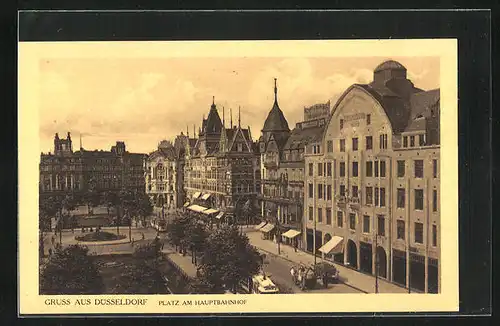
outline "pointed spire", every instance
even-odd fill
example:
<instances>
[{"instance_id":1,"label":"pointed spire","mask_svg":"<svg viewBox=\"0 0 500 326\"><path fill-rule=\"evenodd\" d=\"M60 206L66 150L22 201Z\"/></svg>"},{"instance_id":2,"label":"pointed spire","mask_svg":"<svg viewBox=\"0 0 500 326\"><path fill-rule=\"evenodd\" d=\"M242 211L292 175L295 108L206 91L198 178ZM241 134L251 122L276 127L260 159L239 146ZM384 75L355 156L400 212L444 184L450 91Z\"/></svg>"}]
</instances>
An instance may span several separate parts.
<instances>
[{"instance_id":1,"label":"pointed spire","mask_svg":"<svg viewBox=\"0 0 500 326\"><path fill-rule=\"evenodd\" d=\"M213 96L213 102L212 104L214 107L215 103L215 96Z\"/></svg>"},{"instance_id":2,"label":"pointed spire","mask_svg":"<svg viewBox=\"0 0 500 326\"><path fill-rule=\"evenodd\" d=\"M83 149L82 144L82 136L80 132L80 149Z\"/></svg>"},{"instance_id":3,"label":"pointed spire","mask_svg":"<svg viewBox=\"0 0 500 326\"><path fill-rule=\"evenodd\" d=\"M189 139L189 129L188 125L186 125L187 136Z\"/></svg>"},{"instance_id":4,"label":"pointed spire","mask_svg":"<svg viewBox=\"0 0 500 326\"><path fill-rule=\"evenodd\" d=\"M241 127L241 108L239 105L238 116L238 127Z\"/></svg>"},{"instance_id":5,"label":"pointed spire","mask_svg":"<svg viewBox=\"0 0 500 326\"><path fill-rule=\"evenodd\" d=\"M225 108L223 105L223 121L222 119L223 125L223 129L225 129Z\"/></svg>"},{"instance_id":6,"label":"pointed spire","mask_svg":"<svg viewBox=\"0 0 500 326\"><path fill-rule=\"evenodd\" d=\"M233 128L232 115L232 108L230 108L230 128L232 129Z\"/></svg>"},{"instance_id":7,"label":"pointed spire","mask_svg":"<svg viewBox=\"0 0 500 326\"><path fill-rule=\"evenodd\" d=\"M277 102L277 78L274 78L274 88L275 102Z\"/></svg>"}]
</instances>

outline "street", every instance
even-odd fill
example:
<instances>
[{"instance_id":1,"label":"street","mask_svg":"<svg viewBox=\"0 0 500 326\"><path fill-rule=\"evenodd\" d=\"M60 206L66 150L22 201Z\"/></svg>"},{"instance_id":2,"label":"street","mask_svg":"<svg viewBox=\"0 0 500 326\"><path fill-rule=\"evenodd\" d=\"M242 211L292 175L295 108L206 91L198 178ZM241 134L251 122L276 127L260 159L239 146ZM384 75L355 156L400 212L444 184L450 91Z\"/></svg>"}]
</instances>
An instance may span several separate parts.
<instances>
[{"instance_id":1,"label":"street","mask_svg":"<svg viewBox=\"0 0 500 326\"><path fill-rule=\"evenodd\" d=\"M293 265L291 262L275 256L267 254L265 260L266 262L263 268L266 275L270 275L271 280L282 290L284 289L286 293L363 293L341 282L329 284L328 289L323 288L323 284L318 279L318 283L315 289L311 290L301 291L299 287L294 284L291 277L290 270Z\"/></svg>"}]
</instances>

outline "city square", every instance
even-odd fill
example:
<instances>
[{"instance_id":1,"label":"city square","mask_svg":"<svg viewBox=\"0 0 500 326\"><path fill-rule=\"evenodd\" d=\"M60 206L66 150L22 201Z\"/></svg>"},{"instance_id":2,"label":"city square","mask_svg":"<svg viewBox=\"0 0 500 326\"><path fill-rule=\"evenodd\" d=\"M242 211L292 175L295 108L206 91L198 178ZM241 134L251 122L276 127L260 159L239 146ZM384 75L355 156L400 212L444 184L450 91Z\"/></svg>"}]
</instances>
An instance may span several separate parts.
<instances>
[{"instance_id":1,"label":"city square","mask_svg":"<svg viewBox=\"0 0 500 326\"><path fill-rule=\"evenodd\" d=\"M52 270L65 271L59 259L67 259L83 245L94 273L102 275L104 284L94 293L115 293L119 291L145 291L151 293L439 293L440 285L440 119L440 88L424 90L410 80L407 68L397 60L384 60L372 68L370 79L348 85L336 99L304 105L301 116L295 112L295 125L288 125L287 112L280 105L279 78L261 81L268 85L267 108L258 136L244 119L252 116L251 112L218 104L215 95L211 97L200 123L190 125L169 139L161 139L148 153L130 152L125 142L119 139L108 150L84 149L82 133L78 132L79 149L74 144L75 132L67 131L64 138L55 130L51 152L41 153L39 192L40 262L43 292L57 293L55 277L47 274ZM146 271L152 277L140 277L141 271ZM123 281L116 280L123 271ZM63 291L77 291L64 286Z\"/></svg>"}]
</instances>

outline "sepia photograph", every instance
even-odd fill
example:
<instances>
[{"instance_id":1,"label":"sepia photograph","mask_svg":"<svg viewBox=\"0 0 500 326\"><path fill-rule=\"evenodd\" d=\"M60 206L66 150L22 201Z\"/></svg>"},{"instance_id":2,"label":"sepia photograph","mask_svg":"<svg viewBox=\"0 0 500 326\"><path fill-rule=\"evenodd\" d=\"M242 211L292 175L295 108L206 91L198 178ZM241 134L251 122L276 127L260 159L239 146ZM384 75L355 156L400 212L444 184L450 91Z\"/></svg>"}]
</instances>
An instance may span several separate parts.
<instances>
[{"instance_id":1,"label":"sepia photograph","mask_svg":"<svg viewBox=\"0 0 500 326\"><path fill-rule=\"evenodd\" d=\"M179 312L174 306L183 305L183 312L230 308L239 311L357 311L356 302L371 301L365 308L372 309L391 296L385 309L419 310L416 305L404 305L405 299L427 301L422 310L451 296L449 305L458 304L458 240L456 194L449 187L457 187L456 126L456 42L452 40L410 40L358 41L152 42L65 42L20 44L20 82L27 87L20 94L20 147L29 152L23 161L30 170L30 180L20 186L20 200L29 206L29 213L20 213L20 267L26 274L26 300L39 314L48 311L84 312L87 307L103 313L107 309ZM327 302L344 301L344 308ZM310 307L299 307L311 299Z\"/></svg>"}]
</instances>

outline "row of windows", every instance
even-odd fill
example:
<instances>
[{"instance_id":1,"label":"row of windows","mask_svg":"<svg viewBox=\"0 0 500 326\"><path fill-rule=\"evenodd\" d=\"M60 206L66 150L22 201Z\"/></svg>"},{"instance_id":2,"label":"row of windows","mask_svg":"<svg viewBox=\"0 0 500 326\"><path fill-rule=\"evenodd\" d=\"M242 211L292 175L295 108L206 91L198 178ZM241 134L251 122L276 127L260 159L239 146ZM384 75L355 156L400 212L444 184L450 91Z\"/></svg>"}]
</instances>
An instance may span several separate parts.
<instances>
[{"instance_id":1,"label":"row of windows","mask_svg":"<svg viewBox=\"0 0 500 326\"><path fill-rule=\"evenodd\" d=\"M386 160L376 160L374 161L366 161L365 172L366 177L386 177ZM326 163L317 163L317 176L332 176L332 165L331 161ZM414 166L414 171L413 176L416 178L424 178L424 160L413 160ZM397 160L397 177L401 178L405 177L406 171L405 171L405 160ZM351 176L354 177L359 177L359 162L353 161L352 163ZM432 172L433 178L438 178L438 164L437 159L432 159ZM346 162L339 162L339 177L346 177ZM313 177L314 171L314 163L308 163L308 175Z\"/></svg>"},{"instance_id":2,"label":"row of windows","mask_svg":"<svg viewBox=\"0 0 500 326\"><path fill-rule=\"evenodd\" d=\"M423 238L424 230L423 223L415 222L414 225L414 242L416 243L423 244ZM385 227L386 223L384 215L377 215L377 225L376 232L378 236L385 236L386 232ZM397 220L397 239L405 240L405 221L401 220ZM367 234L371 232L371 217L368 215L363 215L362 231ZM350 230L356 230L357 219L355 213L349 213L349 222L348 226ZM330 207L325 209L326 224L333 225L332 220L332 211ZM336 227L343 228L343 211L337 211L337 216ZM432 246L437 246L437 226L432 224ZM323 208L317 208L317 223L323 223ZM313 207L309 207L309 220L313 222L314 216L314 212Z\"/></svg>"},{"instance_id":3,"label":"row of windows","mask_svg":"<svg viewBox=\"0 0 500 326\"><path fill-rule=\"evenodd\" d=\"M379 149L388 149L388 134L380 134L379 137ZM365 136L365 150L373 150L373 136ZM359 151L359 140L358 136L351 139L351 151ZM339 139L339 152L346 152L346 139ZM333 150L333 140L327 140L327 152L332 154Z\"/></svg>"},{"instance_id":4,"label":"row of windows","mask_svg":"<svg viewBox=\"0 0 500 326\"><path fill-rule=\"evenodd\" d=\"M365 187L365 205L374 205L378 207L386 207L386 189L383 187ZM317 198L321 199L332 200L332 185L317 184ZM424 198L423 189L414 189L414 210L423 210L424 204ZM346 190L345 185L339 185L339 192L341 197L345 197L349 195L354 198L358 198L360 194L358 186L354 185L352 186L350 195ZM397 188L397 208L405 208L406 193L404 188ZM437 190L434 189L432 195L432 209L434 213L438 210L438 197ZM309 198L314 198L313 189L313 184L308 184L308 192Z\"/></svg>"},{"instance_id":5,"label":"row of windows","mask_svg":"<svg viewBox=\"0 0 500 326\"><path fill-rule=\"evenodd\" d=\"M415 142L417 136L418 138L418 142L419 146L425 146L426 144L426 139L425 134L418 134L420 135L404 136L403 137L403 147L415 147Z\"/></svg>"}]
</instances>

